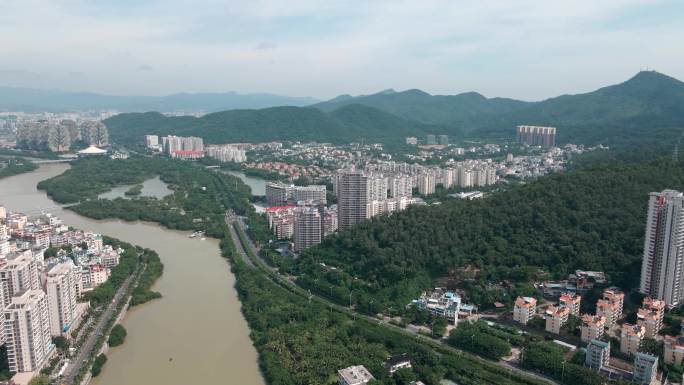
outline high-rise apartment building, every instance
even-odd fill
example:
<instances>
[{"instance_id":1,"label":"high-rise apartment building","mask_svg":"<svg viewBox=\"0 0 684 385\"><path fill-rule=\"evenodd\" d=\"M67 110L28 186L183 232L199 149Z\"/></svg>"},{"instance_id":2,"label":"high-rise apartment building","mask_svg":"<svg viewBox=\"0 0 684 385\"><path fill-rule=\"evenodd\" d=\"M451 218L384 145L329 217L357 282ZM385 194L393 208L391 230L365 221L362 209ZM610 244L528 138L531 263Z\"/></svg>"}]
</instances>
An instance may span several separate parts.
<instances>
[{"instance_id":1,"label":"high-rise apartment building","mask_svg":"<svg viewBox=\"0 0 684 385\"><path fill-rule=\"evenodd\" d=\"M684 195L680 192L672 190L665 190L659 193L655 192L649 193L649 200L641 274L640 292L652 298L665 301L668 308L675 307L682 303L684 294Z\"/></svg>"},{"instance_id":2,"label":"high-rise apartment building","mask_svg":"<svg viewBox=\"0 0 684 385\"><path fill-rule=\"evenodd\" d=\"M343 230L348 228L363 221L367 218L367 206L369 202L369 190L370 184L368 175L361 171L356 171L345 171L339 174L337 186L338 208L338 218L339 228Z\"/></svg>"},{"instance_id":3,"label":"high-rise apartment building","mask_svg":"<svg viewBox=\"0 0 684 385\"><path fill-rule=\"evenodd\" d=\"M436 145L437 143L436 136L433 134L428 134L426 137L426 144L429 145Z\"/></svg>"},{"instance_id":4,"label":"high-rise apartment building","mask_svg":"<svg viewBox=\"0 0 684 385\"><path fill-rule=\"evenodd\" d=\"M418 176L418 188L419 194L424 195L430 195L435 193L435 176L429 173L426 173Z\"/></svg>"},{"instance_id":5,"label":"high-rise apartment building","mask_svg":"<svg viewBox=\"0 0 684 385\"><path fill-rule=\"evenodd\" d=\"M20 295L13 297L10 304L5 308L3 316L9 366L10 372L30 372L39 370L45 363L51 354L54 347L51 340L47 298L43 290L27 290Z\"/></svg>"},{"instance_id":6,"label":"high-rise apartment building","mask_svg":"<svg viewBox=\"0 0 684 385\"><path fill-rule=\"evenodd\" d=\"M285 205L288 201L290 197L290 190L291 186L280 183L267 183L265 188L265 192L267 203L271 206L280 206Z\"/></svg>"},{"instance_id":7,"label":"high-rise apartment building","mask_svg":"<svg viewBox=\"0 0 684 385\"><path fill-rule=\"evenodd\" d=\"M77 285L76 278L74 274L73 264L70 260L69 262L57 264L47 272L46 286L46 290L50 324L50 333L54 336L58 336L68 331L76 319L77 291Z\"/></svg>"},{"instance_id":8,"label":"high-rise apartment building","mask_svg":"<svg viewBox=\"0 0 684 385\"><path fill-rule=\"evenodd\" d=\"M449 144L449 139L448 135L439 135L438 139L440 145L448 146Z\"/></svg>"},{"instance_id":9,"label":"high-rise apartment building","mask_svg":"<svg viewBox=\"0 0 684 385\"><path fill-rule=\"evenodd\" d=\"M517 140L519 144L534 146L551 147L555 146L556 127L529 126L527 125L522 125L517 127Z\"/></svg>"},{"instance_id":10,"label":"high-rise apartment building","mask_svg":"<svg viewBox=\"0 0 684 385\"><path fill-rule=\"evenodd\" d=\"M300 207L295 210L294 231L294 248L297 253L309 247L320 243L323 237L322 234L323 227L321 215L319 211L316 207Z\"/></svg>"},{"instance_id":11,"label":"high-rise apartment building","mask_svg":"<svg viewBox=\"0 0 684 385\"><path fill-rule=\"evenodd\" d=\"M388 180L389 196L393 198L404 197L412 198L412 184L411 177L406 175L396 175L389 178Z\"/></svg>"},{"instance_id":12,"label":"high-rise apartment building","mask_svg":"<svg viewBox=\"0 0 684 385\"><path fill-rule=\"evenodd\" d=\"M2 283L4 291L4 305L7 306L11 303L12 297L18 295L27 290L36 290L40 288L38 268L31 252L14 255L9 258L4 266L0 267L0 282Z\"/></svg>"}]
</instances>

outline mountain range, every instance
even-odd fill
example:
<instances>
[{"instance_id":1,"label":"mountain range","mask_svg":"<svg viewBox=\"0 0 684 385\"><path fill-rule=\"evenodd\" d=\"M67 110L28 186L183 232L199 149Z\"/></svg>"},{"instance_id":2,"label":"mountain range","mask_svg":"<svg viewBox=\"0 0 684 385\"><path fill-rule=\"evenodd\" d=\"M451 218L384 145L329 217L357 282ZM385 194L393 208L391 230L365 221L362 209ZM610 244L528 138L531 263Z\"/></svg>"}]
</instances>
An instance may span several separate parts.
<instances>
[{"instance_id":1,"label":"mountain range","mask_svg":"<svg viewBox=\"0 0 684 385\"><path fill-rule=\"evenodd\" d=\"M537 102L529 102L500 98L488 98L473 92L454 95L431 95L419 90L397 91L387 90L371 95L354 97L345 95L306 107L275 107L263 109L238 109L207 114L200 118L182 117L167 117L157 113L135 113L118 115L106 121L113 139L126 143L139 143L143 134L153 133L203 136L208 143L274 140L311 140L340 143L365 140L387 143L400 143L405 136L422 136L429 133L455 136L510 138L514 136L515 126L521 124L557 126L558 130L558 141L591 144L600 143L614 145L644 141L670 142L676 139L684 126L684 82L654 71L642 71L627 81L584 94L564 95Z\"/></svg>"},{"instance_id":2,"label":"mountain range","mask_svg":"<svg viewBox=\"0 0 684 385\"><path fill-rule=\"evenodd\" d=\"M37 112L43 111L58 112L65 112L95 110L115 110L123 112L140 112L151 111L174 112L182 111L187 112L212 112L233 109L251 109L266 108L276 106L306 106L317 102L315 98L283 96L265 93L241 94L233 92L219 93L181 93L164 96L130 96L108 95L84 92L74 92L11 87L0 87L0 111L14 111Z\"/></svg>"}]
</instances>

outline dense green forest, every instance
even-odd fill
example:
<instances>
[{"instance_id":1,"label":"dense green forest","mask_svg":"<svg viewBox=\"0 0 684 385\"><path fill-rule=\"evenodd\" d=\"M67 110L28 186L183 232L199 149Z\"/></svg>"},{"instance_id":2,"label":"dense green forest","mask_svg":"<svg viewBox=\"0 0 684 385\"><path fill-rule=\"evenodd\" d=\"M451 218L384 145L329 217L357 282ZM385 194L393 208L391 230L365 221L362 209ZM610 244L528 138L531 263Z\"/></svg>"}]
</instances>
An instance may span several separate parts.
<instances>
[{"instance_id":1,"label":"dense green forest","mask_svg":"<svg viewBox=\"0 0 684 385\"><path fill-rule=\"evenodd\" d=\"M248 266L238 258L231 238L227 235L221 241L222 254L231 259L232 270L237 278L236 287L242 303L243 312L249 324L253 341L259 353L260 366L268 384L273 385L318 384L328 384L336 382L337 369L360 364L366 366L381 384L394 385L403 385L415 380L421 380L430 385L438 385L443 377L465 385L504 384L542 384L543 382L518 374L496 364L464 354L459 354L438 345L419 341L415 338L362 319L355 319L328 308L317 302L311 302L273 283L262 273ZM383 364L391 354L408 353L412 361L413 369L391 377Z\"/></svg>"},{"instance_id":2,"label":"dense green forest","mask_svg":"<svg viewBox=\"0 0 684 385\"><path fill-rule=\"evenodd\" d=\"M185 230L207 230L209 235L222 233L223 220L225 211L231 209L241 214L246 214L252 211L249 201L251 196L250 189L236 177L227 174L210 171L198 164L162 158L132 157L126 160L94 159L85 159L75 162L71 169L56 177L40 182L38 187L45 190L56 201L62 203L79 203L69 208L80 214L96 219L111 218L120 218L126 220L146 220L160 223L170 228ZM113 200L97 199L98 195L118 185L138 184L158 174L174 193L161 199L141 196L128 199L118 198Z\"/></svg>"},{"instance_id":3,"label":"dense green forest","mask_svg":"<svg viewBox=\"0 0 684 385\"><path fill-rule=\"evenodd\" d=\"M84 295L85 299L96 305L106 304L113 299L117 291L127 278L137 270L141 262L147 264L146 272L141 277L133 292L132 304L137 305L161 296L159 293L151 291L151 287L155 280L160 277L163 266L156 252L152 250L140 248L113 238L103 236L104 243L110 245L115 248L122 248L124 251L121 256L119 264L115 267L111 269L111 274L107 281Z\"/></svg>"},{"instance_id":4,"label":"dense green forest","mask_svg":"<svg viewBox=\"0 0 684 385\"><path fill-rule=\"evenodd\" d=\"M444 129L406 120L368 106L352 105L327 113L314 108L288 107L278 107L256 110L232 110L208 114L198 118L186 116L180 117L167 117L158 113L138 113L120 114L105 120L112 141L125 145L143 144L144 134L199 136L207 143L252 142L260 142L277 140L310 141L345 143L364 140L368 142L403 142L405 136L423 135L427 132L444 133Z\"/></svg>"},{"instance_id":5,"label":"dense green forest","mask_svg":"<svg viewBox=\"0 0 684 385\"><path fill-rule=\"evenodd\" d=\"M390 216L380 216L326 239L321 245L308 249L295 263L281 262L282 268L298 275L300 284L343 303L349 302L349 292L361 308L373 312L404 306L423 290L432 287L436 278L451 277L470 294L468 300L486 307L494 301L510 302L512 295L534 292L532 286L522 284L531 281L544 271L554 278L560 278L577 269L602 270L609 275L611 282L627 290L637 284L643 245L643 235L649 191L684 188L684 169L681 162L676 164L667 159L640 164L619 165L587 165L577 169L548 176L531 183L496 193L483 200L469 201L453 200L436 206L413 207ZM512 293L489 287L487 283L508 280L519 284Z\"/></svg>"},{"instance_id":6,"label":"dense green forest","mask_svg":"<svg viewBox=\"0 0 684 385\"><path fill-rule=\"evenodd\" d=\"M35 170L37 167L35 164L23 158L19 157L14 157L12 158L0 158L0 179L11 176Z\"/></svg>"}]
</instances>

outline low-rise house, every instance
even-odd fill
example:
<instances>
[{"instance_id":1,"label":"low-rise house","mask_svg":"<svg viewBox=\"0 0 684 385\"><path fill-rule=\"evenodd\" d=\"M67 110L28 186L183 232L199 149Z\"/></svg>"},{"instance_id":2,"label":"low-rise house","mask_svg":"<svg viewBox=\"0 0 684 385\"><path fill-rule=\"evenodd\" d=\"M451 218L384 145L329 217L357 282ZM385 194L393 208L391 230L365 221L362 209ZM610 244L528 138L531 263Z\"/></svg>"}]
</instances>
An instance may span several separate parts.
<instances>
[{"instance_id":1,"label":"low-rise house","mask_svg":"<svg viewBox=\"0 0 684 385\"><path fill-rule=\"evenodd\" d=\"M420 309L425 310L436 316L444 318L456 325L458 324L458 318L461 306L461 297L457 294L449 291L445 291L441 288L437 288L431 293L423 293L419 299L412 301L412 305L413 305Z\"/></svg>"},{"instance_id":2,"label":"low-rise house","mask_svg":"<svg viewBox=\"0 0 684 385\"><path fill-rule=\"evenodd\" d=\"M394 355L388 358L389 359L385 362L385 366L391 375L395 372L400 369L406 368L410 368L412 367L410 359L407 353L402 354Z\"/></svg>"},{"instance_id":3,"label":"low-rise house","mask_svg":"<svg viewBox=\"0 0 684 385\"><path fill-rule=\"evenodd\" d=\"M338 370L338 379L339 385L364 385L371 381L375 379L369 371L362 365L352 366Z\"/></svg>"}]
</instances>

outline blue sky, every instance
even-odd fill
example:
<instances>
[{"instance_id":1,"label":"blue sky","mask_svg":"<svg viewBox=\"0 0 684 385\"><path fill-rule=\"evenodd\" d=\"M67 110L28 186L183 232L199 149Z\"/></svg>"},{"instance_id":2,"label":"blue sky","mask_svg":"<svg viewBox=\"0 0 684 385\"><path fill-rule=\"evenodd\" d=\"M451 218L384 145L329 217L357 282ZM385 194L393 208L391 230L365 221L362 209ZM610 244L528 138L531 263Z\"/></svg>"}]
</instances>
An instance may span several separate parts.
<instances>
[{"instance_id":1,"label":"blue sky","mask_svg":"<svg viewBox=\"0 0 684 385\"><path fill-rule=\"evenodd\" d=\"M661 0L543 1L539 0L463 1L456 0L388 1L324 1L302 0L275 1L157 0L1 0L0 5L0 85L73 90L117 94L159 95L177 92L268 92L325 99L344 93L366 94L389 88L400 90L418 88L434 94L452 94L477 90L485 95L537 100L566 93L580 93L625 80L646 67L684 80L684 0Z\"/></svg>"}]
</instances>

